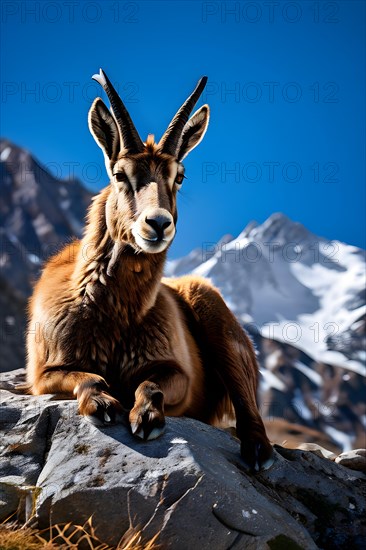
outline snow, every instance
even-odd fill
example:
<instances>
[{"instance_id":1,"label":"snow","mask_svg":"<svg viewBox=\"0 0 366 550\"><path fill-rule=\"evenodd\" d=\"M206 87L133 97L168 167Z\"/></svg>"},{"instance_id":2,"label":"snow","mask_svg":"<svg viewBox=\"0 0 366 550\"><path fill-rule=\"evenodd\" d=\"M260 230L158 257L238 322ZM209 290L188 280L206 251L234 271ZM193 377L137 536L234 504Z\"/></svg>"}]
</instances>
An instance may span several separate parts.
<instances>
[{"instance_id":1,"label":"snow","mask_svg":"<svg viewBox=\"0 0 366 550\"><path fill-rule=\"evenodd\" d=\"M28 253L28 258L32 263L36 265L40 264L41 260L40 259L37 255L30 253Z\"/></svg>"},{"instance_id":2,"label":"snow","mask_svg":"<svg viewBox=\"0 0 366 550\"><path fill-rule=\"evenodd\" d=\"M351 328L353 329L351 330L355 330L355 331L363 326L363 322L361 319L360 321L356 321L356 322L352 324Z\"/></svg>"},{"instance_id":3,"label":"snow","mask_svg":"<svg viewBox=\"0 0 366 550\"><path fill-rule=\"evenodd\" d=\"M306 421L311 421L313 417L312 413L305 402L301 391L300 389L296 388L294 393L296 394L292 400L292 403L297 413Z\"/></svg>"},{"instance_id":4,"label":"snow","mask_svg":"<svg viewBox=\"0 0 366 550\"><path fill-rule=\"evenodd\" d=\"M33 220L33 226L36 232L39 237L43 237L43 236L53 232L53 228L51 224L47 219L44 213L40 212Z\"/></svg>"},{"instance_id":5,"label":"snow","mask_svg":"<svg viewBox=\"0 0 366 550\"><path fill-rule=\"evenodd\" d=\"M315 384L318 386L322 386L322 379L320 375L316 372L310 368L299 361L296 361L295 364L296 368L305 375Z\"/></svg>"},{"instance_id":6,"label":"snow","mask_svg":"<svg viewBox=\"0 0 366 550\"><path fill-rule=\"evenodd\" d=\"M345 433L338 430L332 426L328 425L324 427L324 431L335 441L342 447L344 453L345 452L352 450L353 446L353 438L348 435Z\"/></svg>"},{"instance_id":7,"label":"snow","mask_svg":"<svg viewBox=\"0 0 366 550\"><path fill-rule=\"evenodd\" d=\"M211 268L216 265L217 261L218 260L214 257L207 261L197 268L195 269L194 273L199 276L208 277Z\"/></svg>"},{"instance_id":8,"label":"snow","mask_svg":"<svg viewBox=\"0 0 366 550\"><path fill-rule=\"evenodd\" d=\"M11 152L11 147L5 147L1 153L0 158L1 161L5 162L8 158Z\"/></svg>"},{"instance_id":9,"label":"snow","mask_svg":"<svg viewBox=\"0 0 366 550\"><path fill-rule=\"evenodd\" d=\"M284 392L286 391L286 387L283 381L282 381L274 374L270 371L266 369L262 369L261 368L260 373L262 376L262 382L261 380L262 388L265 392L266 391L271 388L276 389L279 391Z\"/></svg>"},{"instance_id":10,"label":"snow","mask_svg":"<svg viewBox=\"0 0 366 550\"><path fill-rule=\"evenodd\" d=\"M19 241L15 234L11 232L7 231L6 232L7 236L10 242L15 245L18 245Z\"/></svg>"},{"instance_id":11,"label":"snow","mask_svg":"<svg viewBox=\"0 0 366 550\"><path fill-rule=\"evenodd\" d=\"M266 368L272 371L273 370L277 367L280 354L281 354L281 350L277 349L267 356L266 361Z\"/></svg>"},{"instance_id":12,"label":"snow","mask_svg":"<svg viewBox=\"0 0 366 550\"><path fill-rule=\"evenodd\" d=\"M67 199L65 200L60 201L60 206L63 210L67 210L69 209L71 205L71 201Z\"/></svg>"}]
</instances>

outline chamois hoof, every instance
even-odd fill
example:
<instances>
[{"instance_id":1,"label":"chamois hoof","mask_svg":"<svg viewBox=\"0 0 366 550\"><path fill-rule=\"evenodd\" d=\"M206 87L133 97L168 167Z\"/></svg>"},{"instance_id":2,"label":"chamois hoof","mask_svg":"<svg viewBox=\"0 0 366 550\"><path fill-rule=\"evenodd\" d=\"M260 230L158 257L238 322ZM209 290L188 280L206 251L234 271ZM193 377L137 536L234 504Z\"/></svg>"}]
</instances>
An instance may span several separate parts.
<instances>
[{"instance_id":1,"label":"chamois hoof","mask_svg":"<svg viewBox=\"0 0 366 550\"><path fill-rule=\"evenodd\" d=\"M156 427L152 429L149 427L143 427L142 424L135 423L131 423L131 428L132 434L146 441L156 439L160 437L164 433L165 429L165 424L161 427Z\"/></svg>"},{"instance_id":2,"label":"chamois hoof","mask_svg":"<svg viewBox=\"0 0 366 550\"><path fill-rule=\"evenodd\" d=\"M273 450L270 444L257 443L251 442L241 442L241 455L244 462L248 468L252 472L257 472L270 469L273 464L275 460Z\"/></svg>"},{"instance_id":3,"label":"chamois hoof","mask_svg":"<svg viewBox=\"0 0 366 550\"><path fill-rule=\"evenodd\" d=\"M163 433L165 428L164 405L164 399L163 394L159 388L155 383L147 381L141 384L137 389L135 393L136 402L129 414L129 418L132 434L146 441L158 438Z\"/></svg>"},{"instance_id":4,"label":"chamois hoof","mask_svg":"<svg viewBox=\"0 0 366 550\"><path fill-rule=\"evenodd\" d=\"M112 413L108 410L103 413L99 415L93 414L95 415L83 415L86 420L92 424L99 427L104 427L118 423L123 423L124 419L123 415L119 413Z\"/></svg>"},{"instance_id":5,"label":"chamois hoof","mask_svg":"<svg viewBox=\"0 0 366 550\"><path fill-rule=\"evenodd\" d=\"M100 391L96 386L87 387L81 387L77 393L77 397L79 404L79 413L85 417L88 421L97 426L106 426L114 424L117 421L122 418L123 410L120 402L104 391Z\"/></svg>"},{"instance_id":6,"label":"chamois hoof","mask_svg":"<svg viewBox=\"0 0 366 550\"><path fill-rule=\"evenodd\" d=\"M94 425L99 427L107 425L112 423L109 421L105 422L100 418L98 416L88 415L84 415L84 418L90 423Z\"/></svg>"}]
</instances>

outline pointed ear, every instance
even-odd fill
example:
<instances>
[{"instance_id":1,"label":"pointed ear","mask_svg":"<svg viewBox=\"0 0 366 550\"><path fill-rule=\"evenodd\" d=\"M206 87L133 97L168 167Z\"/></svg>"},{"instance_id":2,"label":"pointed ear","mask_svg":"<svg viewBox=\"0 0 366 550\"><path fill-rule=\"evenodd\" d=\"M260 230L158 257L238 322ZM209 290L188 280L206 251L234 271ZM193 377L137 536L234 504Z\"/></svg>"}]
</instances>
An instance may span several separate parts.
<instances>
[{"instance_id":1,"label":"pointed ear","mask_svg":"<svg viewBox=\"0 0 366 550\"><path fill-rule=\"evenodd\" d=\"M104 153L106 168L110 177L112 177L112 167L118 158L118 154L120 151L120 138L118 128L114 118L105 105L101 98L96 98L93 103L89 111L88 119L89 129L95 140Z\"/></svg>"},{"instance_id":2,"label":"pointed ear","mask_svg":"<svg viewBox=\"0 0 366 550\"><path fill-rule=\"evenodd\" d=\"M195 112L185 125L182 134L179 144L177 157L179 162L187 156L189 152L197 146L203 138L208 126L210 114L209 105L204 105Z\"/></svg>"}]
</instances>

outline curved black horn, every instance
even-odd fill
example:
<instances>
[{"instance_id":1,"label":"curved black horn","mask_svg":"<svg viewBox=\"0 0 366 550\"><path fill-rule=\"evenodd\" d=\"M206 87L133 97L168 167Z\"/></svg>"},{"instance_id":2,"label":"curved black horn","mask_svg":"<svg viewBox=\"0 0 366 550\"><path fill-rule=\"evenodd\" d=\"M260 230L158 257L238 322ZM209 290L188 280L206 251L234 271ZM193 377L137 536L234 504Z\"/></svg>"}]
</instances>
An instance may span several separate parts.
<instances>
[{"instance_id":1,"label":"curved black horn","mask_svg":"<svg viewBox=\"0 0 366 550\"><path fill-rule=\"evenodd\" d=\"M101 68L99 74L92 75L92 78L102 86L108 97L120 130L124 147L131 153L138 153L144 151L144 146L141 140L129 114L121 99L105 73Z\"/></svg>"},{"instance_id":2,"label":"curved black horn","mask_svg":"<svg viewBox=\"0 0 366 550\"><path fill-rule=\"evenodd\" d=\"M202 93L207 82L207 77L205 76L201 78L192 94L188 98L178 111L172 120L160 141L159 146L162 152L175 156L178 143L184 127L187 122L192 111L199 98Z\"/></svg>"}]
</instances>

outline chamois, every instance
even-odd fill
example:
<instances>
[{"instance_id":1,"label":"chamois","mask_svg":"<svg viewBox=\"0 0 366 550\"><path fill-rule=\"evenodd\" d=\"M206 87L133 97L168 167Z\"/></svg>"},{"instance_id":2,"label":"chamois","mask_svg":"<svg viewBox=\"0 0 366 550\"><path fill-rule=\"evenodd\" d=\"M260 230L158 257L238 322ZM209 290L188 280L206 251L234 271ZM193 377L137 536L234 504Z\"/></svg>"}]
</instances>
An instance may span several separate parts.
<instances>
[{"instance_id":1,"label":"chamois","mask_svg":"<svg viewBox=\"0 0 366 550\"><path fill-rule=\"evenodd\" d=\"M157 438L164 431L165 415L191 417L210 424L218 424L223 417L236 417L237 434L241 442L241 456L251 468L257 470L271 462L272 449L257 407L256 399L258 368L252 344L218 292L207 279L191 276L172 279L162 277L167 250L175 235L177 219L176 195L185 177L182 161L203 138L209 122L209 107L205 104L189 117L206 84L207 77L202 78L193 92L179 109L159 142L150 134L145 144L140 138L125 106L105 73L101 71L92 77L104 88L111 104L110 111L99 97L92 104L88 118L90 131L103 152L110 183L95 197L89 210L83 238L68 245L48 261L30 299L27 341L27 381L33 394L68 394L77 398L79 412L98 424L108 424L127 412L132 433L145 440Z\"/></svg>"}]
</instances>

